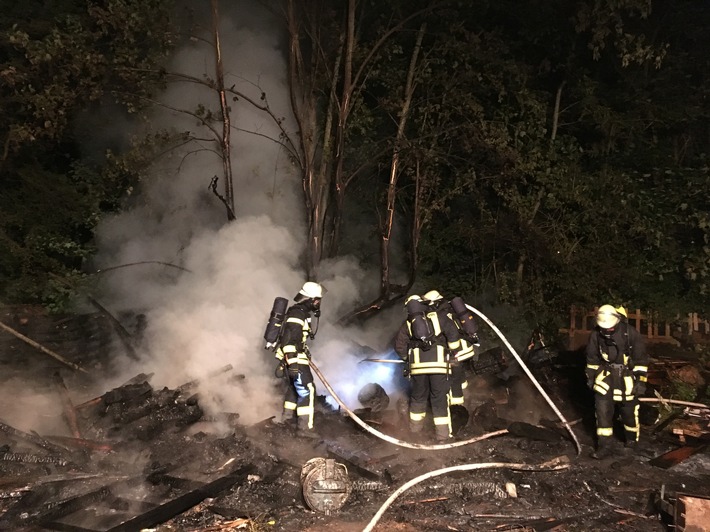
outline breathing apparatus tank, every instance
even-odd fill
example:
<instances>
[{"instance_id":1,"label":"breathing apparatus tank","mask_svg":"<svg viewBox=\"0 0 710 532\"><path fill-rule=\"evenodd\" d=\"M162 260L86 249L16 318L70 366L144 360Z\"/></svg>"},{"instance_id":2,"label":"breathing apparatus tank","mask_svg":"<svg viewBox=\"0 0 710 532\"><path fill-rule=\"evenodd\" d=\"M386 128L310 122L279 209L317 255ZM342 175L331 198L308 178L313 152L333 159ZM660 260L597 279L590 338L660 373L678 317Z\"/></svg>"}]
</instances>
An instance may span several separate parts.
<instances>
[{"instance_id":1,"label":"breathing apparatus tank","mask_svg":"<svg viewBox=\"0 0 710 532\"><path fill-rule=\"evenodd\" d=\"M275 347L281 332L288 305L288 299L281 297L276 297L274 301L268 322L264 333L265 349L270 349Z\"/></svg>"},{"instance_id":2,"label":"breathing apparatus tank","mask_svg":"<svg viewBox=\"0 0 710 532\"><path fill-rule=\"evenodd\" d=\"M418 296L412 296L407 300L405 304L408 313L407 319L410 325L410 332L412 337L425 345L429 345L434 335L434 330L430 320L429 320L426 313L430 310L428 305L421 300Z\"/></svg>"},{"instance_id":3,"label":"breathing apparatus tank","mask_svg":"<svg viewBox=\"0 0 710 532\"><path fill-rule=\"evenodd\" d=\"M475 321L473 313L468 308L461 297L455 296L450 302L461 328L468 336L473 338L477 336L477 325Z\"/></svg>"}]
</instances>

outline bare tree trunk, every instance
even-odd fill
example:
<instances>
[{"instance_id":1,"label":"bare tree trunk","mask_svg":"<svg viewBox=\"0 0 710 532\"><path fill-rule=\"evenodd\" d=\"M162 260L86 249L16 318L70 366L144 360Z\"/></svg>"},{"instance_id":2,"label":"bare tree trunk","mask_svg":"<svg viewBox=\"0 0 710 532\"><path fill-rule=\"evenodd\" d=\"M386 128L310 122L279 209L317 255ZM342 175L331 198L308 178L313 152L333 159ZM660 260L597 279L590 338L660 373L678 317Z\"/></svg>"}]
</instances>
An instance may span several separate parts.
<instances>
[{"instance_id":1,"label":"bare tree trunk","mask_svg":"<svg viewBox=\"0 0 710 532\"><path fill-rule=\"evenodd\" d=\"M227 210L227 217L230 222L236 219L235 212L233 177L232 173L230 133L231 132L230 113L227 103L224 85L224 74L221 49L219 26L219 21L218 0L211 0L213 30L215 55L216 80L222 116L222 123L223 129L220 141L221 155L223 164L225 193L224 198Z\"/></svg>"},{"instance_id":2,"label":"bare tree trunk","mask_svg":"<svg viewBox=\"0 0 710 532\"><path fill-rule=\"evenodd\" d=\"M308 226L307 268L311 277L317 277L317 267L322 257L334 253L338 243L345 194L350 178L345 175L345 153L348 122L358 93L363 88L367 70L381 48L398 31L414 18L440 5L435 3L412 13L385 31L364 55L359 64L355 66L356 48L357 0L348 0L340 42L331 69L324 65L333 55L333 51L324 48L321 23L322 11L325 5L307 0L286 0L286 16L289 35L289 77L291 104L299 129L301 146L304 152L302 167L302 175ZM324 76L330 82L327 105L322 101ZM318 115L318 109L324 109L324 114ZM304 55L309 57L310 61L305 60Z\"/></svg>"},{"instance_id":3,"label":"bare tree trunk","mask_svg":"<svg viewBox=\"0 0 710 532\"><path fill-rule=\"evenodd\" d=\"M422 23L418 32L416 44L412 53L406 81L405 90L397 133L395 140L391 165L387 196L386 212L382 227L380 247L381 257L380 296L389 300L391 286L390 279L390 242L394 219L396 192L399 173L399 161L400 151L404 138L406 122L408 118L415 87L414 77L423 38L426 28L426 23Z\"/></svg>"},{"instance_id":4,"label":"bare tree trunk","mask_svg":"<svg viewBox=\"0 0 710 532\"><path fill-rule=\"evenodd\" d=\"M381 226L380 252L381 256L380 293L376 300L355 310L338 321L345 323L355 318L366 317L391 304L405 293L409 286L403 287L393 287L390 278L390 243L394 219L397 184L399 173L400 152L405 136L405 130L416 85L415 80L415 73L424 35L426 30L426 23L422 23L418 32L415 46L410 61L402 103L396 136L394 142L387 193L386 210Z\"/></svg>"},{"instance_id":5,"label":"bare tree trunk","mask_svg":"<svg viewBox=\"0 0 710 532\"><path fill-rule=\"evenodd\" d=\"M557 133L559 121L560 107L562 90L565 84L564 80L559 86L556 92L555 104L553 114L553 119L551 136L551 140L554 141Z\"/></svg>"},{"instance_id":6,"label":"bare tree trunk","mask_svg":"<svg viewBox=\"0 0 710 532\"><path fill-rule=\"evenodd\" d=\"M522 295L522 289L524 277L525 264L527 260L527 253L525 250L521 250L518 257L516 272L516 284L514 292L518 301ZM540 190L537 196L536 201L532 210L528 217L522 222L523 226L530 227L541 205L545 190Z\"/></svg>"},{"instance_id":7,"label":"bare tree trunk","mask_svg":"<svg viewBox=\"0 0 710 532\"><path fill-rule=\"evenodd\" d=\"M347 121L350 113L353 94L353 55L355 47L355 38L356 0L349 0L346 18L346 25L345 40L342 47L343 51L343 68L342 85L336 132L336 142L333 203L333 214L332 229L329 244L329 255L334 256L339 238L345 191L345 182L343 166L344 162L345 136Z\"/></svg>"},{"instance_id":8,"label":"bare tree trunk","mask_svg":"<svg viewBox=\"0 0 710 532\"><path fill-rule=\"evenodd\" d=\"M418 248L422 227L424 221L422 215L422 178L420 170L420 162L417 158L416 164L415 177L415 192L414 205L412 219L411 241L410 262L410 267L408 288L412 286L415 280L416 276L418 261Z\"/></svg>"}]
</instances>

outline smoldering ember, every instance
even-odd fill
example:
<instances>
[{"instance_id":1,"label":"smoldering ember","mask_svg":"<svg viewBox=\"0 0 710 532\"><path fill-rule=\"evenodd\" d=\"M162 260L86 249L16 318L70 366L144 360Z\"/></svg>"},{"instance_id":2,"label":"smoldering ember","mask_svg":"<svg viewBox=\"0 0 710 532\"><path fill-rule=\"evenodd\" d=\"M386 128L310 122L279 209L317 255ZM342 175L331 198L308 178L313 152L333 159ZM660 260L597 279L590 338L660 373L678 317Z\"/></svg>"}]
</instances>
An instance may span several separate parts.
<instances>
[{"instance_id":1,"label":"smoldering ember","mask_svg":"<svg viewBox=\"0 0 710 532\"><path fill-rule=\"evenodd\" d=\"M0 430L0 530L125 531L148 530L400 530L706 530L710 522L709 415L706 396L699 403L667 400L671 378L683 378L687 385L704 389L709 367L691 352L667 345L652 345L649 383L654 391L642 404L640 450L629 455L618 440L610 458L593 460L594 405L583 382L583 355L539 342L516 356L500 345L481 346L482 351L465 367L469 382L464 406L451 406L455 438L441 446L424 437L412 443L403 396L372 381L359 390L358 404L343 404L313 357L317 396L315 417L317 438L299 438L294 428L271 417L245 424L239 411L206 410L201 403L203 386L238 391L251 377L229 364L172 388L154 385L152 373L141 373L111 389L95 390L96 377L110 371L112 361L107 354L131 345L133 331L119 328L106 312L55 316L31 307L5 307L2 314L0 338L3 390L14 389L13 405L4 405ZM363 345L360 366L397 364L395 358L376 359L376 351ZM274 394L282 393L282 381L273 378ZM32 399L35 411L17 409Z\"/></svg>"}]
</instances>

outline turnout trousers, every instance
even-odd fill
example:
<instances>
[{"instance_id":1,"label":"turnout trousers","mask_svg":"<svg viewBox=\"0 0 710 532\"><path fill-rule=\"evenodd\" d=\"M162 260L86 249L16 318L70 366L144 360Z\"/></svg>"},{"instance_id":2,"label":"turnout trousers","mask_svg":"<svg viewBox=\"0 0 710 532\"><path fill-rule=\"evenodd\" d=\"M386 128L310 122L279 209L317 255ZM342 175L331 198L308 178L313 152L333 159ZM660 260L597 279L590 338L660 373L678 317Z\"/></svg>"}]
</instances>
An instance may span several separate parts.
<instances>
[{"instance_id":1,"label":"turnout trousers","mask_svg":"<svg viewBox=\"0 0 710 532\"><path fill-rule=\"evenodd\" d=\"M463 405L465 401L463 391L467 386L467 382L464 367L460 364L452 364L450 369L451 373L450 378L450 405Z\"/></svg>"},{"instance_id":2,"label":"turnout trousers","mask_svg":"<svg viewBox=\"0 0 710 532\"><path fill-rule=\"evenodd\" d=\"M301 364L296 364L295 367L288 368L289 386L285 395L283 410L283 417L288 419L292 418L295 412L297 419L297 425L300 430L312 430L314 427L314 406L315 390L311 370L309 366Z\"/></svg>"},{"instance_id":3,"label":"turnout trousers","mask_svg":"<svg viewBox=\"0 0 710 532\"><path fill-rule=\"evenodd\" d=\"M447 374L418 374L411 376L411 391L409 409L410 430L415 433L420 432L424 425L428 403L431 404L433 418L437 440L445 440L451 437L451 421L448 400L448 396L450 389L450 382Z\"/></svg>"},{"instance_id":4,"label":"turnout trousers","mask_svg":"<svg viewBox=\"0 0 710 532\"><path fill-rule=\"evenodd\" d=\"M625 401L615 401L606 395L595 394L595 407L597 431L598 442L601 447L610 441L609 440L613 434L613 426L616 408L618 406L621 419L624 427L625 441L628 443L633 442L637 442L639 438L639 420L638 416L639 408L639 403L637 399Z\"/></svg>"}]
</instances>

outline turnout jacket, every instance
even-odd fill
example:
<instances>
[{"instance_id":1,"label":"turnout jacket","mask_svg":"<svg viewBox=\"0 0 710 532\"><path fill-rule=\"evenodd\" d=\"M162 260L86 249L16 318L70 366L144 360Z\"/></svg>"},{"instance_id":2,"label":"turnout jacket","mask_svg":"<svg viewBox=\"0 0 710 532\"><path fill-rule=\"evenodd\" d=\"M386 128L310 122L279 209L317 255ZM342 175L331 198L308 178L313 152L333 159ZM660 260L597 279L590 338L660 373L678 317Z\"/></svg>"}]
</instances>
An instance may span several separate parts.
<instances>
[{"instance_id":1,"label":"turnout jacket","mask_svg":"<svg viewBox=\"0 0 710 532\"><path fill-rule=\"evenodd\" d=\"M473 341L462 327L459 319L454 316L454 311L450 302L445 302L437 309L444 312L450 317L457 327L460 338L460 345L453 354L455 361L459 362L463 362L472 358L475 354ZM470 330L475 333L478 329L476 321L472 321L473 326Z\"/></svg>"},{"instance_id":2,"label":"turnout jacket","mask_svg":"<svg viewBox=\"0 0 710 532\"><path fill-rule=\"evenodd\" d=\"M586 349L586 373L588 385L598 394L609 397L616 401L626 401L634 399L636 392L636 382L646 382L649 359L646 352L645 339L635 328L625 322L620 322L615 327L613 332L607 339L598 328L592 331Z\"/></svg>"},{"instance_id":3,"label":"turnout jacket","mask_svg":"<svg viewBox=\"0 0 710 532\"><path fill-rule=\"evenodd\" d=\"M432 374L449 374L449 354L461 348L461 342L459 330L451 315L443 308L439 309L433 309L426 315L432 326L434 334L430 344L423 344L411 337L411 325L408 320L402 325L395 339L395 351L402 360L409 363L409 371L411 375Z\"/></svg>"},{"instance_id":4,"label":"turnout jacket","mask_svg":"<svg viewBox=\"0 0 710 532\"><path fill-rule=\"evenodd\" d=\"M307 341L311 331L311 315L309 310L302 304L295 304L288 309L286 315L279 340L279 345L274 355L277 359L285 362L289 368L297 368L297 365L308 365L309 361L309 355L307 345Z\"/></svg>"}]
</instances>

